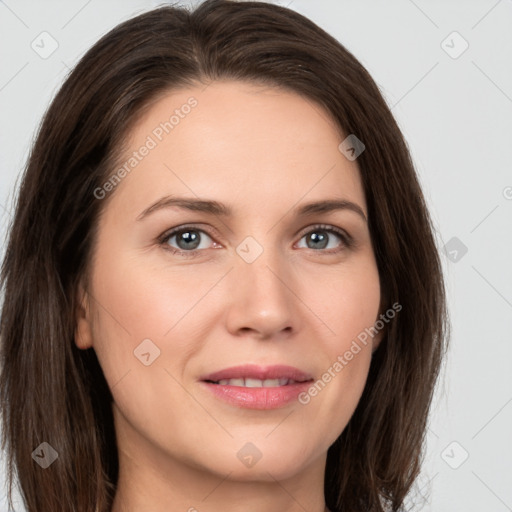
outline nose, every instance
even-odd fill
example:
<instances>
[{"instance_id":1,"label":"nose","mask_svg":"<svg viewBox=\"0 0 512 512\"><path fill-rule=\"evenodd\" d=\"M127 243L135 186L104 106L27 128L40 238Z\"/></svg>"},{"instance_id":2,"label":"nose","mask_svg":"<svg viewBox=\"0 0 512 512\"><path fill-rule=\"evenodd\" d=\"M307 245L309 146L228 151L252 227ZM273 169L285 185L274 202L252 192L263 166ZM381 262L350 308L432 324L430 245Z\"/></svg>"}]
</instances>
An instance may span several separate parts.
<instances>
[{"instance_id":1,"label":"nose","mask_svg":"<svg viewBox=\"0 0 512 512\"><path fill-rule=\"evenodd\" d=\"M254 261L249 263L239 256L235 257L235 267L229 274L231 281L229 285L230 292L229 305L226 322L228 331L235 336L250 336L257 339L264 339L288 337L294 332L298 330L301 319L298 305L299 301L293 292L294 286L292 274L288 265L275 251L267 249Z\"/></svg>"}]
</instances>

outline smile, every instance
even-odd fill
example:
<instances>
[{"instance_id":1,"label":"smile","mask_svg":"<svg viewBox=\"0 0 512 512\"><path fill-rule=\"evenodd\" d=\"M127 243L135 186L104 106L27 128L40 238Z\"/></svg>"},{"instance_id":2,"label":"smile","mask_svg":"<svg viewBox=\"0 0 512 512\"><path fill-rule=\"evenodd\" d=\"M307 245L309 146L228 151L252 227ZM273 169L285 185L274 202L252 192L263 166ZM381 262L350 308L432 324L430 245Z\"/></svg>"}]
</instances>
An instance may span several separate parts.
<instances>
[{"instance_id":1,"label":"smile","mask_svg":"<svg viewBox=\"0 0 512 512\"><path fill-rule=\"evenodd\" d=\"M216 384L234 386L253 388L264 387L277 387L289 385L296 383L297 381L290 379L286 378L272 379L265 379L265 380L250 378L233 378L231 379L222 379L218 381L210 381L211 383Z\"/></svg>"}]
</instances>

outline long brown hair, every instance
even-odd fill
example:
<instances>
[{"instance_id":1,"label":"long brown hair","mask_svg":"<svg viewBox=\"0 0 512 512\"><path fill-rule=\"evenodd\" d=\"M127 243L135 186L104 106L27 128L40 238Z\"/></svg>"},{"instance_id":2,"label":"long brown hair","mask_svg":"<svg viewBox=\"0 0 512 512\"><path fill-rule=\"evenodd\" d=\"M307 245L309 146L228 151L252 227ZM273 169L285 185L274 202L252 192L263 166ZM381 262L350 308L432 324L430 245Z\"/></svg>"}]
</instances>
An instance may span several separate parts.
<instances>
[{"instance_id":1,"label":"long brown hair","mask_svg":"<svg viewBox=\"0 0 512 512\"><path fill-rule=\"evenodd\" d=\"M94 193L114 171L124 137L148 105L162 94L176 89L221 78L257 82L297 92L330 112L344 134L355 134L366 146L358 161L368 207L369 226L381 282L383 310L398 302L402 307L373 356L365 391L347 427L328 451L325 484L325 500L332 512L400 510L420 468L428 413L449 333L444 286L434 230L406 143L375 82L361 64L340 43L308 19L291 10L271 4L250 1L206 0L193 11L167 6L142 14L115 27L87 52L67 78L45 114L23 176L1 272L1 289L5 292L1 318L1 413L4 426L2 448L7 450L10 503L13 478L17 476L27 512L105 512L110 510L118 478L118 461L111 407L112 397L93 349L79 350L74 342L77 285L90 269L99 214L108 202L98 200ZM35 463L32 453L45 441L58 452L58 459L45 470Z\"/></svg>"}]
</instances>

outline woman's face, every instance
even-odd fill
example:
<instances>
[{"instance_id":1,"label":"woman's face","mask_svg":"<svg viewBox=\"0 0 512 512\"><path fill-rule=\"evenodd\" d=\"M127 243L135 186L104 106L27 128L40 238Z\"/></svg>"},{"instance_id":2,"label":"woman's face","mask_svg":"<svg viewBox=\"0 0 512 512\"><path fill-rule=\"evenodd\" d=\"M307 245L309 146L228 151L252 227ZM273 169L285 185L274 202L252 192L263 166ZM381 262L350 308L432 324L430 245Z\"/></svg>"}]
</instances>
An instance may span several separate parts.
<instances>
[{"instance_id":1,"label":"woman's face","mask_svg":"<svg viewBox=\"0 0 512 512\"><path fill-rule=\"evenodd\" d=\"M114 399L113 409L119 448L126 458L159 471L180 466L241 480L284 479L315 465L323 468L327 449L341 433L355 409L365 384L372 351L381 335L354 349L354 339L378 320L380 297L379 277L367 223L367 208L357 163L346 158L338 148L343 139L323 108L293 93L232 81L220 81L171 93L154 102L132 130L126 153L113 173L118 177L95 192L100 202L105 192L112 194L100 220L89 288L79 315L76 342L80 348L94 347ZM261 389L253 389L265 378L311 379L304 385L268 380ZM348 207L329 208L304 206L325 201L345 201ZM216 384L204 382L208 379L237 378ZM295 375L283 368L271 369L277 365L296 368ZM245 365L256 365L237 372L228 369ZM228 374L211 376L226 368ZM316 392L307 392L318 381Z\"/></svg>"}]
</instances>

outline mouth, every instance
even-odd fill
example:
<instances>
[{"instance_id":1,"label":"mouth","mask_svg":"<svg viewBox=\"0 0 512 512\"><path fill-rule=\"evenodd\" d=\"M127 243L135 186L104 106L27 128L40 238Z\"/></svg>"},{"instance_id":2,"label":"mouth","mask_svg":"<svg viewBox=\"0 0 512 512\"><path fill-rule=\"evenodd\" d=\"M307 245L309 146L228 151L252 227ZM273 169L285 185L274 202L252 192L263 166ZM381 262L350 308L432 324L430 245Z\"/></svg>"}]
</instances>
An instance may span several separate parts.
<instances>
[{"instance_id":1,"label":"mouth","mask_svg":"<svg viewBox=\"0 0 512 512\"><path fill-rule=\"evenodd\" d=\"M299 394L307 389L313 380L312 375L291 366L279 365L265 367L254 365L244 365L236 367L228 368L202 377L200 380L207 391L223 402L238 408L266 410L284 407L296 401Z\"/></svg>"},{"instance_id":2,"label":"mouth","mask_svg":"<svg viewBox=\"0 0 512 512\"><path fill-rule=\"evenodd\" d=\"M260 380L262 379L248 378L243 378L221 379L217 381L209 380L205 380L203 381L212 384L234 386L245 387L250 388L273 387L289 386L298 383L309 382L313 379L301 380L295 380L284 377L282 378Z\"/></svg>"},{"instance_id":3,"label":"mouth","mask_svg":"<svg viewBox=\"0 0 512 512\"><path fill-rule=\"evenodd\" d=\"M201 377L200 380L213 384L255 388L260 387L278 387L307 382L313 380L312 375L295 367L284 365L262 366L251 364L247 364L221 370Z\"/></svg>"}]
</instances>

